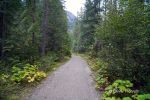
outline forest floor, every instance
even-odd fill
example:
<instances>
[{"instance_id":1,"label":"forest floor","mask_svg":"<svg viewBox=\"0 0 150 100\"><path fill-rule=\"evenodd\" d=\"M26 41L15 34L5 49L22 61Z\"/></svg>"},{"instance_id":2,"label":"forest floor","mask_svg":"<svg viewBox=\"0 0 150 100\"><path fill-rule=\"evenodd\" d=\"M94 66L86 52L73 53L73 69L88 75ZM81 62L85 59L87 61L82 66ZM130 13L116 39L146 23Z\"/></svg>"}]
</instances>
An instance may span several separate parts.
<instances>
[{"instance_id":1,"label":"forest floor","mask_svg":"<svg viewBox=\"0 0 150 100\"><path fill-rule=\"evenodd\" d=\"M73 55L71 59L65 64L63 65L56 71L47 77L47 79L40 84L37 88L33 90L31 94L25 99L28 100L99 100L100 98L100 97L99 93L95 90L95 83L92 78L92 74L90 69L88 66L87 62L84 60L79 56L75 56Z\"/></svg>"}]
</instances>

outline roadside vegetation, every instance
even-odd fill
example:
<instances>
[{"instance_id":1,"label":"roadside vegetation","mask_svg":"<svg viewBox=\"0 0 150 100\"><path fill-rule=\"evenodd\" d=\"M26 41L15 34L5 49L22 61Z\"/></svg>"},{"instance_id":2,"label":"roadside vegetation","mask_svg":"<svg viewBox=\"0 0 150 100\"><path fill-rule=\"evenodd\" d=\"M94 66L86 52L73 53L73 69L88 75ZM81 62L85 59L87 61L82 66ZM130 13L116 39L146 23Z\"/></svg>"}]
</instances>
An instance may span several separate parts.
<instances>
[{"instance_id":1,"label":"roadside vegetation","mask_svg":"<svg viewBox=\"0 0 150 100\"><path fill-rule=\"evenodd\" d=\"M150 98L150 60L149 62L150 56L150 8L149 1L137 0L86 0L85 7L81 11L78 17L74 30L74 34L73 48L74 52L82 53L87 55L88 61L92 68L95 73L95 79L97 84L96 87L99 91L103 91L103 99L106 100L149 100Z\"/></svg>"},{"instance_id":2,"label":"roadside vegetation","mask_svg":"<svg viewBox=\"0 0 150 100\"><path fill-rule=\"evenodd\" d=\"M70 48L70 42L69 37L67 31L67 18L66 13L63 6L64 2L60 0L1 0L0 3L0 100L20 100L21 96L25 95L29 89L37 85L40 81L46 77L48 73L56 69L60 63L66 59L66 57L71 57Z\"/></svg>"},{"instance_id":3,"label":"roadside vegetation","mask_svg":"<svg viewBox=\"0 0 150 100\"><path fill-rule=\"evenodd\" d=\"M70 32L70 37L67 31L68 29L66 12L64 9L64 0L1 0L0 3L0 100L20 100L22 95L30 88L36 86L40 81L46 77L48 73L56 69L59 62L64 61L65 58L71 56L71 47L74 52L86 54L88 61L91 66L91 68L95 73L96 88L100 91L103 91L103 100L150 100L150 4L149 0L86 0L84 9L82 8L75 23L73 33Z\"/></svg>"}]
</instances>

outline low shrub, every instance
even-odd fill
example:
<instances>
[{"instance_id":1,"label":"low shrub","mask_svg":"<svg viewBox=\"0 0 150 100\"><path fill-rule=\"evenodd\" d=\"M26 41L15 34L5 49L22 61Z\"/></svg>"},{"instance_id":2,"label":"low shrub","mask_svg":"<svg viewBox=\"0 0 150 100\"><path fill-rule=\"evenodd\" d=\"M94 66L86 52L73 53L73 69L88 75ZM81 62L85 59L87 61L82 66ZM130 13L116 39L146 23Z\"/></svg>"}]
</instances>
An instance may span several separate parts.
<instances>
[{"instance_id":1,"label":"low shrub","mask_svg":"<svg viewBox=\"0 0 150 100\"><path fill-rule=\"evenodd\" d=\"M132 89L133 87L133 83L129 82L131 81L125 80L116 80L116 81L107 87L106 86L105 91L103 95L103 100L150 100L150 94L139 94L139 91L138 90L134 90Z\"/></svg>"},{"instance_id":2,"label":"low shrub","mask_svg":"<svg viewBox=\"0 0 150 100\"><path fill-rule=\"evenodd\" d=\"M138 100L150 100L150 94L139 94L141 95L137 95L136 98Z\"/></svg>"},{"instance_id":3,"label":"low shrub","mask_svg":"<svg viewBox=\"0 0 150 100\"><path fill-rule=\"evenodd\" d=\"M46 73L42 72L44 71L39 71L37 66L35 65L26 64L25 67L24 66L22 70L21 68L14 66L12 69L12 73L13 73L11 77L11 80L18 83L24 82L28 82L28 83L41 80L42 79L46 77Z\"/></svg>"},{"instance_id":4,"label":"low shrub","mask_svg":"<svg viewBox=\"0 0 150 100\"><path fill-rule=\"evenodd\" d=\"M109 99L107 98L113 98L111 97L123 99L125 97L132 98L132 95L136 94L136 91L132 90L133 85L130 81L126 80L116 80L116 81L107 87L106 86L105 91L103 95L104 99L105 100Z\"/></svg>"},{"instance_id":5,"label":"low shrub","mask_svg":"<svg viewBox=\"0 0 150 100\"><path fill-rule=\"evenodd\" d=\"M108 87L108 82L109 84L108 80L107 67L108 67L107 63L99 59L95 59L92 61L92 65L91 69L95 72L95 75L96 79L95 77L96 84L96 88L102 91L104 90L107 85Z\"/></svg>"}]
</instances>

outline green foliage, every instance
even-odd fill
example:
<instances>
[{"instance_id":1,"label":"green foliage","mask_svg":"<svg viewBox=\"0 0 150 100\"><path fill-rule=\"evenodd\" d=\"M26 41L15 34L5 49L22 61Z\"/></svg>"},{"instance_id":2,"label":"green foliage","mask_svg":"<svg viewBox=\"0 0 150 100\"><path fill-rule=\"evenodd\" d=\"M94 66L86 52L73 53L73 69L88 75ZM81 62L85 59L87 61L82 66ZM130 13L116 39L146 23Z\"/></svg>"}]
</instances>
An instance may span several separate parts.
<instances>
[{"instance_id":1,"label":"green foliage","mask_svg":"<svg viewBox=\"0 0 150 100\"><path fill-rule=\"evenodd\" d=\"M22 82L26 82L30 83L31 82L38 81L46 77L46 73L43 72L38 70L38 67L35 65L26 64L24 68L23 66L23 69L22 69L18 67L16 67L14 66L12 70L13 75L11 76L11 80L18 83Z\"/></svg>"},{"instance_id":2,"label":"green foliage","mask_svg":"<svg viewBox=\"0 0 150 100\"><path fill-rule=\"evenodd\" d=\"M88 51L92 53L92 58L97 58L102 60L107 63L107 67L106 71L109 83L110 82L111 83L118 79L129 80L133 82L135 87L139 89L143 89L144 90L142 91L149 92L148 80L150 77L150 68L149 70L150 62L149 63L150 55L149 43L150 39L150 27L149 22L150 24L150 19L149 14L150 16L150 7L149 3L146 4L139 0L86 0L85 7L85 11L81 10L81 12L78 19L76 29L78 33L75 33L76 39L75 46L75 50L80 52L84 52ZM105 78L100 73L99 78L97 75L97 80L100 84L104 82ZM96 64L95 69L99 69L97 65Z\"/></svg>"},{"instance_id":3,"label":"green foliage","mask_svg":"<svg viewBox=\"0 0 150 100\"><path fill-rule=\"evenodd\" d=\"M105 16L109 17L105 20L97 27L96 34L99 40L103 41L103 48L98 52L102 55L98 56L107 62L108 62L109 66L108 72L108 76L111 80L110 81L112 82L117 79L127 79L132 81L137 84L146 84L149 77L149 74L148 74L150 70L148 70L149 64L148 60L149 58L149 52L148 48L147 48L149 44L147 44L148 40L147 35L150 34L146 32L145 29L148 29L148 25L149 19L147 19L147 14L146 16L142 13L146 11L143 9L144 5L139 2L136 0L130 0L126 5L126 7L124 7L125 2L124 0L120 5L121 9L123 6L124 8L122 17L120 14L120 10L116 10L114 11L119 13L111 13L112 9L108 10L111 11ZM149 9L149 6L144 6L147 8L148 7Z\"/></svg>"},{"instance_id":4,"label":"green foliage","mask_svg":"<svg viewBox=\"0 0 150 100\"><path fill-rule=\"evenodd\" d=\"M5 74L1 74L0 77L0 81L1 79L0 84L4 84L4 83L8 82L10 75Z\"/></svg>"},{"instance_id":5,"label":"green foliage","mask_svg":"<svg viewBox=\"0 0 150 100\"><path fill-rule=\"evenodd\" d=\"M55 64L59 61L60 61L58 54L55 53L55 52L51 52L46 56L42 57L39 62L35 62L40 65L40 69L46 72L52 71Z\"/></svg>"},{"instance_id":6,"label":"green foliage","mask_svg":"<svg viewBox=\"0 0 150 100\"><path fill-rule=\"evenodd\" d=\"M107 97L109 98L105 98L105 100L122 100L120 98L112 97Z\"/></svg>"},{"instance_id":7,"label":"green foliage","mask_svg":"<svg viewBox=\"0 0 150 100\"><path fill-rule=\"evenodd\" d=\"M0 94L0 98L1 100L5 100L7 96L7 95L11 95L13 90L14 93L17 86L15 83L10 80L10 75L6 74L0 74L0 92L1 90Z\"/></svg>"},{"instance_id":8,"label":"green foliage","mask_svg":"<svg viewBox=\"0 0 150 100\"><path fill-rule=\"evenodd\" d=\"M56 62L64 59L65 56L71 56L70 47L70 40L67 31L67 17L63 5L64 2L61 0L1 0L0 3L0 67L0 99L5 100L14 99L18 97L14 96L20 91L21 86L29 85L27 83L33 83L33 84L47 76L46 75L45 72L53 70ZM44 38L44 43L45 47L44 48L45 56L41 57L41 52L42 38L42 32L46 30L46 38ZM48 18L47 25L43 29L43 22L44 10L50 10L46 16ZM48 9L44 9L44 2L47 1Z\"/></svg>"},{"instance_id":9,"label":"green foliage","mask_svg":"<svg viewBox=\"0 0 150 100\"><path fill-rule=\"evenodd\" d=\"M95 80L96 80L96 88L102 91L104 90L104 89L108 84L108 79L107 78L103 78L103 76L99 75L98 75Z\"/></svg>"},{"instance_id":10,"label":"green foliage","mask_svg":"<svg viewBox=\"0 0 150 100\"><path fill-rule=\"evenodd\" d=\"M81 34L74 34L79 37L77 37L76 47L74 48L80 49L80 47L82 52L87 51L91 52L93 58L97 58L102 60L107 63L106 71L109 83L110 82L111 83L118 79L129 80L133 82L135 87L138 89L142 88L144 92L149 92L149 86L145 86L148 84L148 80L150 77L150 72L149 68L150 64L149 62L150 56L150 52L149 45L150 37L149 32L150 34L149 22L150 24L149 16L150 8L149 4L146 4L138 0L104 0L98 2L97 0L87 0L85 6L85 11L81 11L81 15L79 16L79 20L77 23L80 27L78 29L80 33ZM105 78L100 73L99 78L97 75L97 80L100 84L104 82ZM101 12L97 14L96 11L98 10L91 10L96 8L97 7L101 7L99 8L103 10ZM99 16L97 20L94 20L96 13L98 17ZM91 39L91 37L94 38L94 43ZM96 25L95 23L98 19L98 23ZM99 67L95 67L96 70ZM90 27L93 25L95 27ZM89 33L89 30L93 30L91 31Z\"/></svg>"},{"instance_id":11,"label":"green foliage","mask_svg":"<svg viewBox=\"0 0 150 100\"><path fill-rule=\"evenodd\" d=\"M92 50L94 42L95 36L94 38L95 27L98 23L98 21L100 18L99 14L97 13L100 13L100 9L98 5L94 3L96 2L92 0L86 0L85 3L85 9L81 9L81 11L79 15L78 16L74 31L75 44L73 45L74 51L81 52L86 52ZM95 1L98 3L102 2L99 0L100 1Z\"/></svg>"},{"instance_id":12,"label":"green foliage","mask_svg":"<svg viewBox=\"0 0 150 100\"><path fill-rule=\"evenodd\" d=\"M121 100L133 100L129 97L123 97L123 99Z\"/></svg>"},{"instance_id":13,"label":"green foliage","mask_svg":"<svg viewBox=\"0 0 150 100\"><path fill-rule=\"evenodd\" d=\"M126 80L116 80L116 81L107 87L105 89L104 96L103 94L104 99L108 100L106 99L112 97L119 98L123 98L125 100L131 100L129 99L133 100L131 99L132 97L132 95L136 93L135 91L131 89L133 86L133 85L130 81Z\"/></svg>"},{"instance_id":14,"label":"green foliage","mask_svg":"<svg viewBox=\"0 0 150 100\"><path fill-rule=\"evenodd\" d=\"M85 10L82 9L76 23L74 35L75 38L74 43L74 51L86 53L90 53L94 63L92 63L92 70L96 72L96 76L97 88L105 87L115 81L116 82L106 88L107 96L109 95L111 96L106 99L111 100L119 100L123 99L127 100L136 99L136 98L131 96L135 93L132 89L133 88L141 91L139 93L150 93L149 77L150 79L150 67L149 69L150 63L149 61L150 57L150 45L149 47L150 41L150 4L148 1L140 0L86 0L85 6ZM132 85L129 81L132 81L134 85L132 88ZM128 80L128 81L123 81L117 79ZM106 65L101 62L107 62ZM120 92L115 92L118 90Z\"/></svg>"},{"instance_id":15,"label":"green foliage","mask_svg":"<svg viewBox=\"0 0 150 100\"><path fill-rule=\"evenodd\" d=\"M106 65L108 64L101 60L96 60L96 62L93 68L96 73L96 84L97 82L96 87L97 88L101 90L105 90L103 89L108 85L108 81L107 68L108 66Z\"/></svg>"},{"instance_id":16,"label":"green foliage","mask_svg":"<svg viewBox=\"0 0 150 100\"><path fill-rule=\"evenodd\" d=\"M150 100L150 94L142 94L144 95L139 95L135 98L138 100Z\"/></svg>"}]
</instances>

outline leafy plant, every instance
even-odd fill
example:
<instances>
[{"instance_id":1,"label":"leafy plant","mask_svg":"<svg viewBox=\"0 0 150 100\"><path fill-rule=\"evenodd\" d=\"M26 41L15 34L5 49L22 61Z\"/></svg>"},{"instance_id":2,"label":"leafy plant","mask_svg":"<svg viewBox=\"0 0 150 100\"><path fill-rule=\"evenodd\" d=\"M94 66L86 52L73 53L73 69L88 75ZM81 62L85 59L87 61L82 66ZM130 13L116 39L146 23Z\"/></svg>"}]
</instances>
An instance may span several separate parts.
<instances>
[{"instance_id":1,"label":"leafy plant","mask_svg":"<svg viewBox=\"0 0 150 100\"><path fill-rule=\"evenodd\" d=\"M102 91L104 90L108 83L108 82L107 78L102 78L104 77L97 76L96 81L96 88Z\"/></svg>"},{"instance_id":2,"label":"leafy plant","mask_svg":"<svg viewBox=\"0 0 150 100\"><path fill-rule=\"evenodd\" d=\"M139 100L150 100L150 94L144 94L140 95L137 95L136 99Z\"/></svg>"},{"instance_id":3,"label":"leafy plant","mask_svg":"<svg viewBox=\"0 0 150 100\"><path fill-rule=\"evenodd\" d=\"M121 100L133 100L129 97L123 97L123 99Z\"/></svg>"},{"instance_id":4,"label":"leafy plant","mask_svg":"<svg viewBox=\"0 0 150 100\"><path fill-rule=\"evenodd\" d=\"M1 74L0 77L1 82L4 83L8 81L10 76L11 75L5 74Z\"/></svg>"},{"instance_id":5,"label":"leafy plant","mask_svg":"<svg viewBox=\"0 0 150 100\"><path fill-rule=\"evenodd\" d=\"M35 65L26 64L24 68L22 69L18 67L16 67L14 66L12 70L13 76L12 74L11 80L17 82L17 83L24 82L30 82L28 83L32 82L41 80L41 79L46 77L46 73L42 72L44 71L39 71L37 66Z\"/></svg>"},{"instance_id":6,"label":"leafy plant","mask_svg":"<svg viewBox=\"0 0 150 100\"><path fill-rule=\"evenodd\" d=\"M119 98L123 99L121 98L124 98L124 100L129 100L127 99L132 98L132 95L137 93L135 92L137 91L135 91L131 89L133 86L133 85L130 81L126 80L116 80L116 81L107 87L106 86L105 91L103 95L104 99L105 100L106 100L111 97Z\"/></svg>"},{"instance_id":7,"label":"leafy plant","mask_svg":"<svg viewBox=\"0 0 150 100\"><path fill-rule=\"evenodd\" d=\"M109 82L108 81L107 68L108 66L106 65L108 64L101 60L96 60L96 63L94 63L93 67L92 67L95 72L96 70L96 80L95 78L96 82L96 88L101 89L99 90L104 90L104 89L108 84Z\"/></svg>"}]
</instances>

